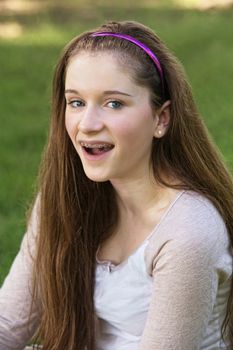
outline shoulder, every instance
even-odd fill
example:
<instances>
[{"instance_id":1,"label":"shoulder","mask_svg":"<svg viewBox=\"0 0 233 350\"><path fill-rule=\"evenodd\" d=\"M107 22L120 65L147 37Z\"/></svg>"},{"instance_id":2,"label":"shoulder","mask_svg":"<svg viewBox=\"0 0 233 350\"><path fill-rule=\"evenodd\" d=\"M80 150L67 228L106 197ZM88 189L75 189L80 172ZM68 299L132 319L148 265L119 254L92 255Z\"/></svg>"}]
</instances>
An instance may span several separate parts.
<instances>
[{"instance_id":1,"label":"shoulder","mask_svg":"<svg viewBox=\"0 0 233 350\"><path fill-rule=\"evenodd\" d=\"M184 191L172 205L159 226L159 232L161 230L167 233L163 236L175 239L189 239L192 233L192 237L206 238L210 235L213 240L213 236L215 236L217 240L221 235L226 235L226 227L222 217L211 201L202 195L192 191Z\"/></svg>"},{"instance_id":2,"label":"shoulder","mask_svg":"<svg viewBox=\"0 0 233 350\"><path fill-rule=\"evenodd\" d=\"M32 259L31 258L35 255L35 251L37 243L39 230L40 210L41 197L39 192L35 199L31 210L28 219L26 232L22 240L20 252L21 252L23 257Z\"/></svg>"},{"instance_id":3,"label":"shoulder","mask_svg":"<svg viewBox=\"0 0 233 350\"><path fill-rule=\"evenodd\" d=\"M205 196L192 191L184 191L175 202L171 209L168 213L167 217L168 221L172 221L177 225L191 225L195 227L196 225L208 223L208 224L212 223L219 226L225 226L222 218L218 211L211 201L205 197ZM164 223L165 225L167 220L166 219Z\"/></svg>"},{"instance_id":4,"label":"shoulder","mask_svg":"<svg viewBox=\"0 0 233 350\"><path fill-rule=\"evenodd\" d=\"M176 261L176 263L187 263L205 259L210 265L217 264L221 261L221 264L226 263L226 257L230 263L230 242L228 233L224 221L216 208L207 198L195 192L189 191L184 191L174 203L161 222L155 232L151 237L145 251L145 257L147 268L150 272L155 264L161 259L166 263L170 260Z\"/></svg>"}]
</instances>

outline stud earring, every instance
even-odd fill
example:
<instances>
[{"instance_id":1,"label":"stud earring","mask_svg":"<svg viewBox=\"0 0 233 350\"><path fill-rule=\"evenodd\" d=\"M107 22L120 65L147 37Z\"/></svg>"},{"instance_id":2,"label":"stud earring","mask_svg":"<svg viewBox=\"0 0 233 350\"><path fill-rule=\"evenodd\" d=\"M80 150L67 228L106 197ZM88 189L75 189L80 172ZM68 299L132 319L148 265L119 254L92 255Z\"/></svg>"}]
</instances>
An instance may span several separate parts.
<instances>
[{"instance_id":1,"label":"stud earring","mask_svg":"<svg viewBox=\"0 0 233 350\"><path fill-rule=\"evenodd\" d=\"M162 131L160 130L158 130L158 134L161 135L162 133Z\"/></svg>"}]
</instances>

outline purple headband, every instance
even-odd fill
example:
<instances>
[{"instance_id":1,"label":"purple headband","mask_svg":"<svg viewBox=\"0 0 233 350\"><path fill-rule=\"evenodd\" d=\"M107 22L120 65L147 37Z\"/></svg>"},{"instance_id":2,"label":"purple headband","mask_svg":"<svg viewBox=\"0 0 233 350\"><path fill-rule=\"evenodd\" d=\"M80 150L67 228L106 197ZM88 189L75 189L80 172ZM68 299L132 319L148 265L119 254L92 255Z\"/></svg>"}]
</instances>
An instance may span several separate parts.
<instances>
[{"instance_id":1,"label":"purple headband","mask_svg":"<svg viewBox=\"0 0 233 350\"><path fill-rule=\"evenodd\" d=\"M109 32L95 32L90 35L94 37L101 36L108 36L117 37L123 39L124 39L133 43L142 49L143 49L143 51L147 53L147 54L153 61L159 73L163 89L164 92L164 80L163 71L159 60L153 52L144 44L131 36L125 34Z\"/></svg>"}]
</instances>

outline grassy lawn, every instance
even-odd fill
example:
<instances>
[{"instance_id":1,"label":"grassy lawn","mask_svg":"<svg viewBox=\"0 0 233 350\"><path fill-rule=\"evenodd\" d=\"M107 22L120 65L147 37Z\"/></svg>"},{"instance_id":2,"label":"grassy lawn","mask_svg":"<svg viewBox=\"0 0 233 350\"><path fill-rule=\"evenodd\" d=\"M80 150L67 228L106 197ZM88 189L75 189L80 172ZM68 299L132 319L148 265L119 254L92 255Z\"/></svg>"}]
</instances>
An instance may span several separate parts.
<instances>
[{"instance_id":1,"label":"grassy lawn","mask_svg":"<svg viewBox=\"0 0 233 350\"><path fill-rule=\"evenodd\" d=\"M127 19L140 21L154 29L164 40L185 66L199 109L205 120L212 136L216 142L229 166L233 170L233 139L232 135L233 125L232 85L233 71L232 65L233 49L232 41L233 23L233 9L203 12L196 10L168 7L152 6L153 2L147 1L145 6L133 6L132 0L123 6L106 6L100 1L95 6L89 2L75 7L72 3L64 8L57 6L46 7L34 12L0 13L0 33L5 31L6 35L0 34L0 61L1 73L0 96L0 118L1 122L0 135L1 144L0 151L0 256L0 285L3 280L18 249L23 234L25 230L25 211L35 189L37 172L46 137L50 111L51 81L53 69L61 49L68 40L82 31L96 26L108 19L123 20Z\"/></svg>"}]
</instances>

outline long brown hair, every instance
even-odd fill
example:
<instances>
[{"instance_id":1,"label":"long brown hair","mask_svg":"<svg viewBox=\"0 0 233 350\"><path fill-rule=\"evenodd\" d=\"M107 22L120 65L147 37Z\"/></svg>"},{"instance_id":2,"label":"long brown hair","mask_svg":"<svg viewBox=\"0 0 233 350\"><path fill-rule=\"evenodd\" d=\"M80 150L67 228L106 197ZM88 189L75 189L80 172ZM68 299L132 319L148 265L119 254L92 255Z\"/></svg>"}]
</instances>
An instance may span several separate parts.
<instances>
[{"instance_id":1,"label":"long brown hair","mask_svg":"<svg viewBox=\"0 0 233 350\"><path fill-rule=\"evenodd\" d=\"M219 211L227 227L233 246L233 185L231 177L215 147L211 141L196 108L191 91L181 65L164 44L150 29L136 22L109 22L95 30L124 33L130 35L144 43L157 55L163 68L165 83L165 92L162 88L159 76L151 59L137 46L125 40L111 37L91 37L89 31L73 39L66 47L57 65L53 83L53 91L51 125L48 141L41 167L39 188L40 194L40 210L38 230L37 253L34 268L34 298L40 299L41 309L41 320L38 333L45 350L93 350L95 346L95 318L93 297L95 276L95 256L98 245L111 235L118 221L118 211L114 189L109 181L101 183L90 181L85 174L80 160L66 132L64 119L66 104L64 94L65 77L67 66L72 57L82 51L95 52L113 52L120 64L125 65L136 83L149 88L151 92L151 103L158 107L167 99L171 99L171 119L168 131L164 137L154 140L151 158L155 180L170 187L190 189L198 192L209 198ZM231 343L233 348L233 292L231 292L225 324L228 323ZM170 174L179 180L179 185L172 185L166 182L161 174Z\"/></svg>"}]
</instances>

